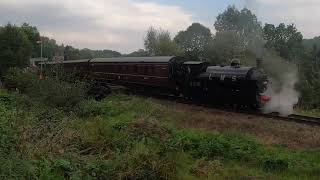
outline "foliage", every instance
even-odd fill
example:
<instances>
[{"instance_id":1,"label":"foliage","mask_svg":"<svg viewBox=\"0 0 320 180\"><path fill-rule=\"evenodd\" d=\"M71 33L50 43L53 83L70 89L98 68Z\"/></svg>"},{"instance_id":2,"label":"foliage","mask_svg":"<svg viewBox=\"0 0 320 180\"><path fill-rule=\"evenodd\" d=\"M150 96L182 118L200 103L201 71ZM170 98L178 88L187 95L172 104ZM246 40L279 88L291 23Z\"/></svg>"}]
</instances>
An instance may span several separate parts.
<instances>
[{"instance_id":1,"label":"foliage","mask_svg":"<svg viewBox=\"0 0 320 180\"><path fill-rule=\"evenodd\" d=\"M287 161L279 159L268 159L264 161L263 166L264 170L267 171L283 171L288 169L288 165L289 166Z\"/></svg>"},{"instance_id":2,"label":"foliage","mask_svg":"<svg viewBox=\"0 0 320 180\"><path fill-rule=\"evenodd\" d=\"M181 31L175 36L174 40L178 45L180 47L183 49L185 56L189 57L192 59L203 59L204 57L205 49L211 39L211 34L210 30L199 23L194 23L189 27L188 27L186 31Z\"/></svg>"},{"instance_id":3,"label":"foliage","mask_svg":"<svg viewBox=\"0 0 320 180\"><path fill-rule=\"evenodd\" d=\"M57 45L56 41L47 37L40 37L43 48L42 46L42 57L49 58L47 59L51 60L56 56L62 56L63 54L63 48L65 47ZM39 44L35 47L38 47L33 51L34 57L34 58L41 57L41 44Z\"/></svg>"},{"instance_id":4,"label":"foliage","mask_svg":"<svg viewBox=\"0 0 320 180\"><path fill-rule=\"evenodd\" d=\"M206 48L205 55L206 57L211 63L216 64L224 64L228 62L233 58L242 54L242 50L240 36L235 33L231 31L227 32L222 32L216 33L216 35L213 40L211 40Z\"/></svg>"},{"instance_id":5,"label":"foliage","mask_svg":"<svg viewBox=\"0 0 320 180\"><path fill-rule=\"evenodd\" d=\"M125 56L130 57L144 57L149 55L148 52L143 49L139 49L139 50L133 52Z\"/></svg>"},{"instance_id":6,"label":"foliage","mask_svg":"<svg viewBox=\"0 0 320 180\"><path fill-rule=\"evenodd\" d=\"M272 24L265 24L264 29L263 27L264 33L264 39L266 40L266 44L265 46L270 49L274 49L277 53L278 52L279 56L285 59L290 61L291 60L297 59L298 56L302 49L302 41L303 37L301 33L296 28L294 24L287 25L287 27L283 22L276 27Z\"/></svg>"},{"instance_id":7,"label":"foliage","mask_svg":"<svg viewBox=\"0 0 320 180\"><path fill-rule=\"evenodd\" d=\"M231 32L229 31L236 33L239 37L241 41L242 48L245 50L246 49L257 39L261 38L262 34L262 29L261 24L257 19L257 18L249 9L245 8L240 11L234 6L229 6L223 13L218 15L217 19L214 25L217 32Z\"/></svg>"},{"instance_id":8,"label":"foliage","mask_svg":"<svg viewBox=\"0 0 320 180\"><path fill-rule=\"evenodd\" d=\"M86 48L82 49L77 49L71 46L66 46L63 53L64 55L64 59L67 60L87 59L94 58L105 58L118 57L122 55L118 52L110 50L91 50Z\"/></svg>"},{"instance_id":9,"label":"foliage","mask_svg":"<svg viewBox=\"0 0 320 180\"><path fill-rule=\"evenodd\" d=\"M320 64L319 60L320 56L320 50L316 51L314 51L311 56L305 56L305 61L300 62L300 80L301 78L300 88L302 95L301 104L305 105L307 108L311 108L311 109L315 108L319 108L320 102L319 94L320 82Z\"/></svg>"},{"instance_id":10,"label":"foliage","mask_svg":"<svg viewBox=\"0 0 320 180\"><path fill-rule=\"evenodd\" d=\"M35 74L18 68L10 68L4 77L4 81L6 88L11 89L16 89L22 92L25 92L27 88L31 87L33 83L32 81L36 79L36 78Z\"/></svg>"},{"instance_id":11,"label":"foliage","mask_svg":"<svg viewBox=\"0 0 320 180\"><path fill-rule=\"evenodd\" d=\"M48 76L43 80L39 80L36 75L32 72L25 70L17 69L11 69L5 77L5 82L8 87L12 89L16 89L21 92L27 94L31 98L36 99L41 102L47 105L51 105L55 107L68 108L72 107L82 101L86 97L87 87L86 83L76 81L74 82L67 82L64 80L68 80L68 77L62 73L58 74L54 77Z\"/></svg>"},{"instance_id":12,"label":"foliage","mask_svg":"<svg viewBox=\"0 0 320 180\"><path fill-rule=\"evenodd\" d=\"M76 49L71 46L66 46L64 50L64 60L75 60L80 59L80 54L79 49Z\"/></svg>"},{"instance_id":13,"label":"foliage","mask_svg":"<svg viewBox=\"0 0 320 180\"><path fill-rule=\"evenodd\" d=\"M31 44L32 48L32 52L31 56L34 57L38 57L41 55L37 56L36 53L39 52L40 54L40 50L38 51L35 50L39 47L39 44L37 44L37 40L38 42L40 39L40 34L37 28L37 27L29 25L28 23L23 23L21 26L21 31L24 32L28 39Z\"/></svg>"},{"instance_id":14,"label":"foliage","mask_svg":"<svg viewBox=\"0 0 320 180\"><path fill-rule=\"evenodd\" d=\"M167 56L178 55L180 54L180 50L176 43L172 40L169 32L161 29L157 30L152 27L148 30L146 37L144 41L145 48L149 55L152 56Z\"/></svg>"},{"instance_id":15,"label":"foliage","mask_svg":"<svg viewBox=\"0 0 320 180\"><path fill-rule=\"evenodd\" d=\"M307 52L308 54L311 53L315 54L319 49L320 47L320 36L316 37L315 37L311 39L303 39L302 43L304 48Z\"/></svg>"},{"instance_id":16,"label":"foliage","mask_svg":"<svg viewBox=\"0 0 320 180\"><path fill-rule=\"evenodd\" d=\"M81 83L82 82L74 83L68 83L58 80L52 78L48 78L42 81L34 81L34 82L31 87L30 86L27 90L27 94L31 97L37 99L46 104L62 108L70 108L77 104L86 97L86 93L85 84Z\"/></svg>"},{"instance_id":17,"label":"foliage","mask_svg":"<svg viewBox=\"0 0 320 180\"><path fill-rule=\"evenodd\" d=\"M13 25L9 24L2 28L0 28L0 75L4 75L7 70L11 67L24 67L28 64L30 55L31 55L31 45L26 34L19 28Z\"/></svg>"}]
</instances>

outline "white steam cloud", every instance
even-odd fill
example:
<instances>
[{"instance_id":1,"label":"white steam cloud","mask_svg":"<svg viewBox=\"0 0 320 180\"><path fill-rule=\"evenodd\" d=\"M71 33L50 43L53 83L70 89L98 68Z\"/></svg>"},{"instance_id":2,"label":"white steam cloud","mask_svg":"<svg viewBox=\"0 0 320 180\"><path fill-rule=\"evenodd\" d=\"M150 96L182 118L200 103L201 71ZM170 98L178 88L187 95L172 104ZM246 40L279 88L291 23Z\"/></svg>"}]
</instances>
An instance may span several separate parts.
<instances>
[{"instance_id":1,"label":"white steam cloud","mask_svg":"<svg viewBox=\"0 0 320 180\"><path fill-rule=\"evenodd\" d=\"M267 103L263 110L265 114L266 113L278 112L281 116L287 116L294 113L294 107L298 102L299 98L299 94L295 88L296 83L298 83L298 74L296 70L292 72L287 72L283 74L280 78L281 83L274 81L276 83L273 83L271 79L271 84L269 88L265 94L271 97L271 101Z\"/></svg>"}]
</instances>

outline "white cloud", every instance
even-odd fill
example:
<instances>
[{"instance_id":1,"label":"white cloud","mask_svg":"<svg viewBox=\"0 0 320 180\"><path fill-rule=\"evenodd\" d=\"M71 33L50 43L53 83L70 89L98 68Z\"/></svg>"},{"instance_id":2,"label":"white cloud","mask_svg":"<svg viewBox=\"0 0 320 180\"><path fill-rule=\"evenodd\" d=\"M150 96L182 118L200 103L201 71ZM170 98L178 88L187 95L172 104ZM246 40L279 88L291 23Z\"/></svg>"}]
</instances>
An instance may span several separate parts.
<instances>
[{"instance_id":1,"label":"white cloud","mask_svg":"<svg viewBox=\"0 0 320 180\"><path fill-rule=\"evenodd\" d=\"M0 0L0 23L3 24L8 22L17 23L21 23L26 21L34 25L38 26L42 33L50 36L58 41L67 44L71 44L77 47L86 47L98 49L106 48L118 50L122 52L129 52L137 49L143 47L143 37L148 27L152 26L157 27L161 27L168 30L174 34L178 31L185 28L192 23L192 15L178 6L162 5L155 3L136 1L138 0L53 0L49 1L37 0Z\"/></svg>"},{"instance_id":2,"label":"white cloud","mask_svg":"<svg viewBox=\"0 0 320 180\"><path fill-rule=\"evenodd\" d=\"M306 38L312 38L320 35L319 29L320 25L320 13L319 9L320 5L320 0L255 0L258 5L260 6L259 17L263 17L267 22L274 23L278 23L283 22L288 24L292 23L296 24L297 28L301 31Z\"/></svg>"}]
</instances>

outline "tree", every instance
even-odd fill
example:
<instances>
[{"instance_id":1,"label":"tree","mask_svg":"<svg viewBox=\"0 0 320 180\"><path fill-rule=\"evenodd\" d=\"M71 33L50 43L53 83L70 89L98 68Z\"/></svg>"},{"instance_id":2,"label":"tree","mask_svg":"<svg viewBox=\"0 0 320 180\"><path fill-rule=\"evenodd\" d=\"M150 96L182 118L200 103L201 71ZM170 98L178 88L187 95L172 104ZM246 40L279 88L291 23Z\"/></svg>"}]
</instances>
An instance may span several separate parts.
<instances>
[{"instance_id":1,"label":"tree","mask_svg":"<svg viewBox=\"0 0 320 180\"><path fill-rule=\"evenodd\" d=\"M305 107L314 108L319 108L320 106L320 90L319 92L320 86L320 49L315 48L312 52L305 52L303 55L303 61L299 62L300 79L299 86L299 90L301 93L301 105L302 103Z\"/></svg>"},{"instance_id":2,"label":"tree","mask_svg":"<svg viewBox=\"0 0 320 180\"><path fill-rule=\"evenodd\" d=\"M80 59L80 53L79 49L76 49L71 46L69 46L67 45L64 50L64 60L75 60Z\"/></svg>"},{"instance_id":3,"label":"tree","mask_svg":"<svg viewBox=\"0 0 320 180\"><path fill-rule=\"evenodd\" d=\"M107 58L116 57L120 57L121 55L122 54L116 51L108 50L97 50L99 51L94 51L94 55L93 55L94 57Z\"/></svg>"},{"instance_id":4,"label":"tree","mask_svg":"<svg viewBox=\"0 0 320 180\"><path fill-rule=\"evenodd\" d=\"M305 49L310 53L311 53L318 50L319 48L320 50L320 35L319 37L315 37L312 39L303 39L303 40L302 44Z\"/></svg>"},{"instance_id":5,"label":"tree","mask_svg":"<svg viewBox=\"0 0 320 180\"><path fill-rule=\"evenodd\" d=\"M263 35L261 24L257 19L257 18L249 9L245 8L240 11L234 6L229 6L226 11L225 10L222 14L218 15L217 19L214 25L217 32L233 32L237 34L240 38L243 49L246 50L253 43L257 42L257 39L262 39Z\"/></svg>"},{"instance_id":6,"label":"tree","mask_svg":"<svg viewBox=\"0 0 320 180\"><path fill-rule=\"evenodd\" d=\"M32 51L32 57L39 57L38 54L39 52L37 50L37 46L40 46L36 42L40 40L40 34L37 28L38 27L32 26L31 26L27 23L23 23L21 27L21 30L24 32L28 39L31 45Z\"/></svg>"},{"instance_id":7,"label":"tree","mask_svg":"<svg viewBox=\"0 0 320 180\"><path fill-rule=\"evenodd\" d=\"M93 58L94 55L93 55L95 51L91 51L90 49L84 48L86 49L82 49L79 51L79 55L81 59L88 59Z\"/></svg>"},{"instance_id":8,"label":"tree","mask_svg":"<svg viewBox=\"0 0 320 180\"><path fill-rule=\"evenodd\" d=\"M157 41L158 31L152 27L150 27L147 32L147 33L146 37L144 41L144 45L146 50L149 54L151 56L155 56L156 54L157 45Z\"/></svg>"},{"instance_id":9,"label":"tree","mask_svg":"<svg viewBox=\"0 0 320 180\"><path fill-rule=\"evenodd\" d=\"M176 43L172 40L169 32L168 31L160 30L162 29L157 30L151 27L148 31L144 42L145 48L148 53L148 55L153 56L167 56L176 55L180 54L180 50Z\"/></svg>"},{"instance_id":10,"label":"tree","mask_svg":"<svg viewBox=\"0 0 320 180\"><path fill-rule=\"evenodd\" d=\"M43 57L45 57L49 59L50 60L56 55L59 50L58 50L59 48L54 39L51 39L47 37L41 37L41 40L43 44ZM40 46L39 44L37 48L38 52L40 52ZM40 57L39 55L38 57Z\"/></svg>"},{"instance_id":11,"label":"tree","mask_svg":"<svg viewBox=\"0 0 320 180\"><path fill-rule=\"evenodd\" d=\"M208 44L205 51L205 56L211 63L216 64L223 64L229 61L236 56L242 53L242 44L239 35L232 31L225 31L223 32L217 32L215 37Z\"/></svg>"},{"instance_id":12,"label":"tree","mask_svg":"<svg viewBox=\"0 0 320 180\"><path fill-rule=\"evenodd\" d=\"M11 67L24 67L28 65L31 54L32 45L28 39L28 37L20 28L10 24L7 24L6 26L0 29L0 74L2 75Z\"/></svg>"},{"instance_id":13,"label":"tree","mask_svg":"<svg viewBox=\"0 0 320 180\"><path fill-rule=\"evenodd\" d=\"M264 34L264 38L266 41L266 46L268 49L272 49L276 51L279 55L281 57L289 61L296 58L301 53L302 47L303 36L302 35L296 28L294 24L287 25L287 27L284 23L280 23L278 27L276 27L272 24L265 24L264 29L263 27Z\"/></svg>"},{"instance_id":14,"label":"tree","mask_svg":"<svg viewBox=\"0 0 320 180\"><path fill-rule=\"evenodd\" d=\"M175 36L174 40L178 45L183 50L185 55L192 58L193 59L203 59L204 57L204 52L206 47L211 39L212 35L209 29L202 25L198 23L194 23L189 27L188 27L186 31L181 31Z\"/></svg>"},{"instance_id":15,"label":"tree","mask_svg":"<svg viewBox=\"0 0 320 180\"><path fill-rule=\"evenodd\" d=\"M77 60L82 59L101 58L106 58L117 57L121 56L121 53L117 52L118 51L106 50L92 50L85 48L80 50L68 45L64 48L64 59L67 60ZM57 47L60 48L60 46Z\"/></svg>"},{"instance_id":16,"label":"tree","mask_svg":"<svg viewBox=\"0 0 320 180\"><path fill-rule=\"evenodd\" d=\"M138 50L133 52L125 56L130 57L141 57L148 56L148 51L147 53L144 49L140 49Z\"/></svg>"}]
</instances>

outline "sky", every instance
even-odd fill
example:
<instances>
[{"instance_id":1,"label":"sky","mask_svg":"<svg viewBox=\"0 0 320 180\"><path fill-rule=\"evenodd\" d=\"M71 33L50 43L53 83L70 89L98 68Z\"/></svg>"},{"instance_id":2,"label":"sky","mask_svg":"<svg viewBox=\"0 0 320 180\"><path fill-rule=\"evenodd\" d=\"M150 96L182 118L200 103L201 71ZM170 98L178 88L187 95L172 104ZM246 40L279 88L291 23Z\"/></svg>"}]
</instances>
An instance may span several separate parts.
<instances>
[{"instance_id":1,"label":"sky","mask_svg":"<svg viewBox=\"0 0 320 180\"><path fill-rule=\"evenodd\" d=\"M266 23L278 24L282 22L289 24L294 23L306 38L312 38L316 36L320 36L320 10L320 0L52 0L48 1L42 0L0 0L0 25L4 25L9 22L18 25L26 22L33 26L37 26L42 35L55 39L59 43L67 44L79 48L102 49L109 49L118 51L122 53L128 53L143 48L143 40L147 30L151 26L168 30L173 37L178 31L184 30L194 22L199 22L211 29L214 34L214 25L217 16L221 13L230 5L234 5L238 8L248 7L257 15L259 22Z\"/></svg>"}]
</instances>

